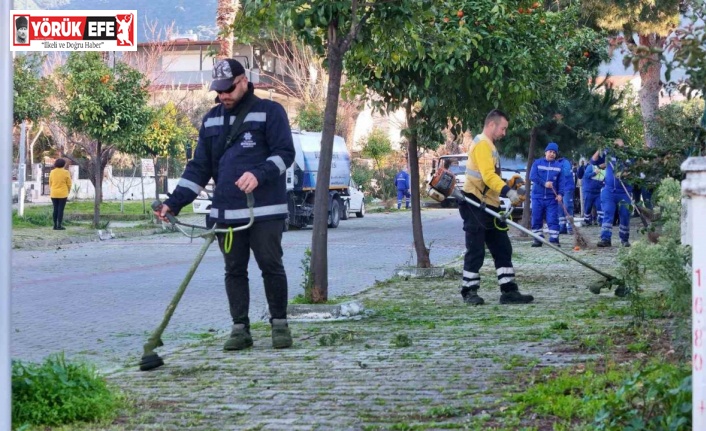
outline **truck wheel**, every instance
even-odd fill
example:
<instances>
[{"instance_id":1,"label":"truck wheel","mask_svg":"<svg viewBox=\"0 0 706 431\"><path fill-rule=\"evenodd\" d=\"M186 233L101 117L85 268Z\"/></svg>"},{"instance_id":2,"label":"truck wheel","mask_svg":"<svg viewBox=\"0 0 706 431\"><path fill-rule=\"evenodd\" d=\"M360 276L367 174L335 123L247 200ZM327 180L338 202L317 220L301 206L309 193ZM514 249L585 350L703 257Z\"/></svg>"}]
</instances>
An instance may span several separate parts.
<instances>
[{"instance_id":1,"label":"truck wheel","mask_svg":"<svg viewBox=\"0 0 706 431\"><path fill-rule=\"evenodd\" d=\"M296 208L295 199L294 194L288 193L287 197L288 203L288 213L285 222L285 227L283 231L287 231L291 229L300 229L302 226L297 224L296 215L295 216Z\"/></svg>"},{"instance_id":2,"label":"truck wheel","mask_svg":"<svg viewBox=\"0 0 706 431\"><path fill-rule=\"evenodd\" d=\"M334 199L332 202L329 216L328 221L328 228L337 228L340 222L340 207L338 199Z\"/></svg>"},{"instance_id":3,"label":"truck wheel","mask_svg":"<svg viewBox=\"0 0 706 431\"><path fill-rule=\"evenodd\" d=\"M350 202L349 200L345 200L343 206L343 210L341 214L341 220L347 220L349 219L350 207Z\"/></svg>"},{"instance_id":4,"label":"truck wheel","mask_svg":"<svg viewBox=\"0 0 706 431\"><path fill-rule=\"evenodd\" d=\"M365 214L365 206L364 202L361 202L361 207L359 212L356 212L356 217L361 218L363 218Z\"/></svg>"}]
</instances>

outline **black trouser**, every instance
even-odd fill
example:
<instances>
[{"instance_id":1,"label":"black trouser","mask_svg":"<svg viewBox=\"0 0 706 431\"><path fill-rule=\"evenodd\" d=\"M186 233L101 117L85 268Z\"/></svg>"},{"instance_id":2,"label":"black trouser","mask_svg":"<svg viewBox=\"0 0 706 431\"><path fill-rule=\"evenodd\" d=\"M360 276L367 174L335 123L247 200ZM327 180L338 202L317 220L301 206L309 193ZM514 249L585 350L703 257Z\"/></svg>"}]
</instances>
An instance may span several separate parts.
<instances>
[{"instance_id":1,"label":"black trouser","mask_svg":"<svg viewBox=\"0 0 706 431\"><path fill-rule=\"evenodd\" d=\"M220 249L224 255L225 267L225 284L231 316L234 324L244 324L249 329L249 302L250 298L248 272L248 265L251 248L262 274L266 296L270 313L272 319L286 319L287 303L287 280L285 271L282 261L283 252L281 244L284 219L257 221L248 229L234 232L229 252L224 251L225 238L229 233L221 233L217 235ZM219 223L218 228L227 228L228 226Z\"/></svg>"},{"instance_id":2,"label":"black trouser","mask_svg":"<svg viewBox=\"0 0 706 431\"><path fill-rule=\"evenodd\" d=\"M64 209L68 198L51 198L53 206L53 223L55 228L59 227L63 224Z\"/></svg>"},{"instance_id":3,"label":"black trouser","mask_svg":"<svg viewBox=\"0 0 706 431\"><path fill-rule=\"evenodd\" d=\"M459 211L464 221L463 228L465 232L466 251L464 257L464 271L461 292L463 297L472 291L477 291L480 285L480 270L483 264L485 253L486 244L494 260L499 285L502 292L518 291L514 276L514 269L512 265L512 246L507 233L507 224L495 218L481 209L464 201L459 202ZM488 206L487 208L499 213L500 208Z\"/></svg>"}]
</instances>

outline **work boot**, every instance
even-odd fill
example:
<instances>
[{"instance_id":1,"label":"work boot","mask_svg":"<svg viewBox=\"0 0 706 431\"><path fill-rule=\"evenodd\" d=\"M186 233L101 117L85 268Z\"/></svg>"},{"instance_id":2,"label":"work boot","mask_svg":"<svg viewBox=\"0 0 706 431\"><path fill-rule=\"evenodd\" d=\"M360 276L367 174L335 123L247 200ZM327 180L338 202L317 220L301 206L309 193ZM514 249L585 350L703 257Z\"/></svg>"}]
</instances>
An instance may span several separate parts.
<instances>
[{"instance_id":1,"label":"work boot","mask_svg":"<svg viewBox=\"0 0 706 431\"><path fill-rule=\"evenodd\" d=\"M499 300L500 304L525 304L529 303L533 301L533 296L528 294L527 295L520 293L516 284L512 283L508 286L501 286L501 295Z\"/></svg>"},{"instance_id":2,"label":"work boot","mask_svg":"<svg viewBox=\"0 0 706 431\"><path fill-rule=\"evenodd\" d=\"M554 242L555 241L550 241L550 245L551 244L555 246L560 248L561 247L559 242L558 241Z\"/></svg>"},{"instance_id":3,"label":"work boot","mask_svg":"<svg viewBox=\"0 0 706 431\"><path fill-rule=\"evenodd\" d=\"M231 332L229 338L224 345L224 350L231 351L242 350L253 346L253 340L251 335L248 329L246 329L244 324L233 324Z\"/></svg>"},{"instance_id":4,"label":"work boot","mask_svg":"<svg viewBox=\"0 0 706 431\"><path fill-rule=\"evenodd\" d=\"M292 346L293 343L290 329L288 326L286 319L272 319L272 342L273 348L278 349L288 348Z\"/></svg>"},{"instance_id":5,"label":"work boot","mask_svg":"<svg viewBox=\"0 0 706 431\"><path fill-rule=\"evenodd\" d=\"M484 299L477 294L477 290L472 290L463 295L463 302L469 305L483 305L484 303Z\"/></svg>"},{"instance_id":6,"label":"work boot","mask_svg":"<svg viewBox=\"0 0 706 431\"><path fill-rule=\"evenodd\" d=\"M535 239L532 244L531 247L542 247L543 243Z\"/></svg>"},{"instance_id":7,"label":"work boot","mask_svg":"<svg viewBox=\"0 0 706 431\"><path fill-rule=\"evenodd\" d=\"M601 239L596 245L601 248L611 247L611 241L609 240L605 240Z\"/></svg>"},{"instance_id":8,"label":"work boot","mask_svg":"<svg viewBox=\"0 0 706 431\"><path fill-rule=\"evenodd\" d=\"M621 243L623 247L629 247L631 246L629 242L630 241L625 240L627 241L622 241Z\"/></svg>"}]
</instances>

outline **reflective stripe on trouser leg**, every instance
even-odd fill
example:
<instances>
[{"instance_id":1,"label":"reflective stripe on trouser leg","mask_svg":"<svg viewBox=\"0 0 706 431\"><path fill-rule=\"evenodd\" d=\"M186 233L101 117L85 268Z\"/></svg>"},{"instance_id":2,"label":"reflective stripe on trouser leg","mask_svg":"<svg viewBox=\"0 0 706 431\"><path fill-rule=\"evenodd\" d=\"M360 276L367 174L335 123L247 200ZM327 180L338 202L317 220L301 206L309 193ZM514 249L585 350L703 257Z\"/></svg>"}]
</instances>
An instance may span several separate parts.
<instances>
[{"instance_id":1,"label":"reflective stripe on trouser leg","mask_svg":"<svg viewBox=\"0 0 706 431\"><path fill-rule=\"evenodd\" d=\"M546 208L546 217L550 242L557 243L559 242L559 203L555 200L552 199L548 204Z\"/></svg>"},{"instance_id":2,"label":"reflective stripe on trouser leg","mask_svg":"<svg viewBox=\"0 0 706 431\"><path fill-rule=\"evenodd\" d=\"M629 228L631 208L631 204L627 195L618 195L616 196L618 208L619 220L619 236L621 241L625 242L629 240Z\"/></svg>"},{"instance_id":3,"label":"reflective stripe on trouser leg","mask_svg":"<svg viewBox=\"0 0 706 431\"><path fill-rule=\"evenodd\" d=\"M464 270L463 275L461 287L461 294L463 295L471 291L477 291L480 286L480 273L472 272Z\"/></svg>"},{"instance_id":4,"label":"reflective stripe on trouser leg","mask_svg":"<svg viewBox=\"0 0 706 431\"><path fill-rule=\"evenodd\" d=\"M552 243L558 243L559 241L559 230L555 230L549 229L548 231L549 237L549 241Z\"/></svg>"},{"instance_id":5,"label":"reflective stripe on trouser leg","mask_svg":"<svg viewBox=\"0 0 706 431\"><path fill-rule=\"evenodd\" d=\"M565 194L565 199L563 200L563 204L569 214L569 218L564 215L564 225L566 229L569 234L573 233L573 226L572 228L570 217L572 217L574 213L574 203L573 192ZM564 214L563 209L560 209L562 215Z\"/></svg>"},{"instance_id":6,"label":"reflective stripe on trouser leg","mask_svg":"<svg viewBox=\"0 0 706 431\"><path fill-rule=\"evenodd\" d=\"M601 233L600 238L604 241L610 241L612 238L612 225L615 214L616 207L613 194L605 187L601 192L601 206L603 213L603 220L601 226Z\"/></svg>"},{"instance_id":7,"label":"reflective stripe on trouser leg","mask_svg":"<svg viewBox=\"0 0 706 431\"><path fill-rule=\"evenodd\" d=\"M507 285L511 283L514 284L515 282L515 273L513 267L502 267L496 269L497 276L498 280L498 284L502 287L503 285Z\"/></svg>"}]
</instances>

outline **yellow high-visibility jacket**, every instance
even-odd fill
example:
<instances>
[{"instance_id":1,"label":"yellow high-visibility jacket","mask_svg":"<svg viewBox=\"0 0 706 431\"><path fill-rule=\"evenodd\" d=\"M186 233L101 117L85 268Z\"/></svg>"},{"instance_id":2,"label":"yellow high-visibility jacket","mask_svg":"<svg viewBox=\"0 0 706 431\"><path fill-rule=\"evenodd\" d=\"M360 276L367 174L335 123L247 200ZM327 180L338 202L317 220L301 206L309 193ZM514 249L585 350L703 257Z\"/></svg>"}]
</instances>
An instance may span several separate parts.
<instances>
[{"instance_id":1,"label":"yellow high-visibility jacket","mask_svg":"<svg viewBox=\"0 0 706 431\"><path fill-rule=\"evenodd\" d=\"M477 197L480 202L485 202L488 206L500 207L500 194L503 188L507 186L505 182L501 177L500 161L499 154L494 144L488 137L483 134L479 134L474 139L469 149L466 168L465 183L463 189L464 192L469 193Z\"/></svg>"}]
</instances>

